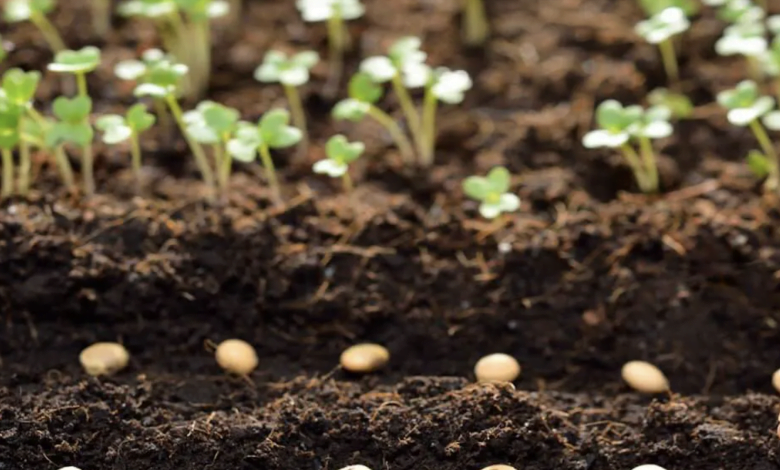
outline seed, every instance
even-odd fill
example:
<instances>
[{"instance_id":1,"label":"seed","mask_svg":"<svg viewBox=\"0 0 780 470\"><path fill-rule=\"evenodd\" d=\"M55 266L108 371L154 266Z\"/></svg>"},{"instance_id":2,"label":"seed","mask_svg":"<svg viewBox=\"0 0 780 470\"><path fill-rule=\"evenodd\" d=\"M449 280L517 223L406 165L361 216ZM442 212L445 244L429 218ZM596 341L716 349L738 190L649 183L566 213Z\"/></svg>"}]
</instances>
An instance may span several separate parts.
<instances>
[{"instance_id":1,"label":"seed","mask_svg":"<svg viewBox=\"0 0 780 470\"><path fill-rule=\"evenodd\" d=\"M772 378L772 384L777 391L780 392L780 368L773 373Z\"/></svg>"},{"instance_id":2,"label":"seed","mask_svg":"<svg viewBox=\"0 0 780 470\"><path fill-rule=\"evenodd\" d=\"M371 470L370 468L363 465L358 465L360 464L356 465L352 465L344 467L341 469L339 470Z\"/></svg>"},{"instance_id":3,"label":"seed","mask_svg":"<svg viewBox=\"0 0 780 470\"><path fill-rule=\"evenodd\" d=\"M633 470L665 470L664 468L654 464L644 464L634 468Z\"/></svg>"},{"instance_id":4,"label":"seed","mask_svg":"<svg viewBox=\"0 0 780 470\"><path fill-rule=\"evenodd\" d=\"M521 366L514 357L501 353L495 353L482 358L475 364L474 371L478 382L512 382L521 374Z\"/></svg>"},{"instance_id":5,"label":"seed","mask_svg":"<svg viewBox=\"0 0 780 470\"><path fill-rule=\"evenodd\" d=\"M517 470L513 467L508 465L500 464L494 464L496 465L491 465L487 467L485 467L481 470Z\"/></svg>"},{"instance_id":6,"label":"seed","mask_svg":"<svg viewBox=\"0 0 780 470\"><path fill-rule=\"evenodd\" d=\"M340 364L347 371L355 373L368 373L376 371L382 368L389 362L390 354L386 348L380 345L371 343L364 343L351 346L344 351L340 357Z\"/></svg>"},{"instance_id":7,"label":"seed","mask_svg":"<svg viewBox=\"0 0 780 470\"><path fill-rule=\"evenodd\" d=\"M621 374L624 381L635 390L642 393L661 393L669 390L669 383L662 371L652 364L644 361L629 361L622 368Z\"/></svg>"},{"instance_id":8,"label":"seed","mask_svg":"<svg viewBox=\"0 0 780 470\"><path fill-rule=\"evenodd\" d=\"M239 375L247 375L253 371L258 365L258 358L255 349L248 343L239 339L230 339L224 341L218 345L215 354L216 360L220 367L229 372Z\"/></svg>"},{"instance_id":9,"label":"seed","mask_svg":"<svg viewBox=\"0 0 780 470\"><path fill-rule=\"evenodd\" d=\"M79 360L86 373L93 376L108 375L114 374L127 366L129 361L129 354L125 347L120 344L111 342L98 342L86 348L80 353Z\"/></svg>"}]
</instances>

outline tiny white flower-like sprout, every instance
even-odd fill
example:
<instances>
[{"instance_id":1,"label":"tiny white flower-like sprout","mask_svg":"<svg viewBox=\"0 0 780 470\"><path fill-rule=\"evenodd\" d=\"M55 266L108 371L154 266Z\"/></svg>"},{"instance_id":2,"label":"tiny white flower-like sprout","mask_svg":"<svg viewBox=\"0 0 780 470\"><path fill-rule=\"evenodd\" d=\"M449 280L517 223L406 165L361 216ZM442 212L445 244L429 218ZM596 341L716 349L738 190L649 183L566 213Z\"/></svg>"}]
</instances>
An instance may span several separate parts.
<instances>
[{"instance_id":1,"label":"tiny white flower-like sprout","mask_svg":"<svg viewBox=\"0 0 780 470\"><path fill-rule=\"evenodd\" d=\"M690 22L682 9L677 7L670 7L661 11L649 19L640 22L635 26L635 31L651 44L657 44L665 41L672 37L685 31L690 27Z\"/></svg>"},{"instance_id":2,"label":"tiny white flower-like sprout","mask_svg":"<svg viewBox=\"0 0 780 470\"><path fill-rule=\"evenodd\" d=\"M377 83L384 83L391 80L400 72L404 75L405 86L412 88L424 86L428 82L430 75L430 68L424 64L428 54L420 50L422 40L413 36L399 38L389 49L388 56L374 56L366 58L361 62L360 71L366 73Z\"/></svg>"},{"instance_id":3,"label":"tiny white flower-like sprout","mask_svg":"<svg viewBox=\"0 0 780 470\"><path fill-rule=\"evenodd\" d=\"M471 79L467 72L462 70L454 71L444 68L440 68L436 70L434 82L431 86L431 91L436 98L441 101L450 104L456 104L462 102L464 98L465 92L471 88L473 84Z\"/></svg>"},{"instance_id":4,"label":"tiny white flower-like sprout","mask_svg":"<svg viewBox=\"0 0 780 470\"><path fill-rule=\"evenodd\" d=\"M144 62L137 60L125 60L125 61L118 62L114 68L114 73L118 79L133 81L133 80L137 80L147 73L147 67Z\"/></svg>"},{"instance_id":5,"label":"tiny white flower-like sprout","mask_svg":"<svg viewBox=\"0 0 780 470\"><path fill-rule=\"evenodd\" d=\"M289 86L298 87L308 82L310 77L310 71L319 60L319 55L313 51L306 51L295 54L289 57L284 53L280 51L269 51L265 56L262 64L255 71L254 78L259 81L268 83L278 82Z\"/></svg>"},{"instance_id":6,"label":"tiny white flower-like sprout","mask_svg":"<svg viewBox=\"0 0 780 470\"><path fill-rule=\"evenodd\" d=\"M349 164L361 156L365 149L363 142L348 142L345 136L341 135L335 135L329 139L326 145L326 158L317 162L313 166L313 172L320 174L325 174L331 177L341 177L346 175L349 167Z\"/></svg>"},{"instance_id":7,"label":"tiny white flower-like sprout","mask_svg":"<svg viewBox=\"0 0 780 470\"><path fill-rule=\"evenodd\" d=\"M731 124L742 127L746 126L770 112L774 106L775 102L772 97L760 95L757 84L751 80L746 80L739 83L735 89L728 90L718 93L717 98L717 102L722 106L728 110L727 119Z\"/></svg>"},{"instance_id":8,"label":"tiny white flower-like sprout","mask_svg":"<svg viewBox=\"0 0 780 470\"><path fill-rule=\"evenodd\" d=\"M775 131L780 130L780 111L771 111L762 117L762 122L766 128L770 129Z\"/></svg>"},{"instance_id":9,"label":"tiny white flower-like sprout","mask_svg":"<svg viewBox=\"0 0 780 470\"><path fill-rule=\"evenodd\" d=\"M365 7L360 0L297 0L296 4L303 17L304 21L313 22L325 21L337 15L343 20L350 20L358 18L364 15L365 11Z\"/></svg>"},{"instance_id":10,"label":"tiny white flower-like sprout","mask_svg":"<svg viewBox=\"0 0 780 470\"><path fill-rule=\"evenodd\" d=\"M398 72L398 70L389 57L381 56L373 56L367 58L362 61L359 68L361 72L365 73L370 76L373 81L377 83L384 83L389 81L395 77Z\"/></svg>"},{"instance_id":11,"label":"tiny white flower-like sprout","mask_svg":"<svg viewBox=\"0 0 780 470\"><path fill-rule=\"evenodd\" d=\"M418 88L426 86L430 81L434 73L430 66L424 63L407 62L402 67L402 74L404 86L408 88Z\"/></svg>"},{"instance_id":12,"label":"tiny white flower-like sprout","mask_svg":"<svg viewBox=\"0 0 780 470\"><path fill-rule=\"evenodd\" d=\"M606 100L599 105L596 110L596 121L600 129L588 132L583 138L583 146L587 148L597 148L601 147L614 148L621 147L630 140L632 126L636 126L642 118L643 112L641 106L635 105L625 107L620 103L615 100Z\"/></svg>"},{"instance_id":13,"label":"tiny white flower-like sprout","mask_svg":"<svg viewBox=\"0 0 780 470\"><path fill-rule=\"evenodd\" d=\"M653 106L646 110L639 121L628 128L628 130L631 134L639 137L643 137L651 139L657 139L669 137L673 132L673 128L669 121L671 118L672 113L671 109L665 106Z\"/></svg>"},{"instance_id":14,"label":"tiny white flower-like sprout","mask_svg":"<svg viewBox=\"0 0 780 470\"><path fill-rule=\"evenodd\" d=\"M480 201L479 211L482 216L488 219L493 219L503 213L515 212L520 206L520 198L514 194L509 192L511 181L511 176L508 170L503 167L495 167L488 173L486 177L476 176L471 176L465 179L462 184L464 193L471 198Z\"/></svg>"},{"instance_id":15,"label":"tiny white flower-like sprout","mask_svg":"<svg viewBox=\"0 0 780 470\"><path fill-rule=\"evenodd\" d=\"M766 37L766 26L760 22L746 22L731 25L726 28L722 37L716 42L715 47L716 52L721 56L738 55L753 57L759 56L766 52L768 45Z\"/></svg>"},{"instance_id":16,"label":"tiny white flower-like sprout","mask_svg":"<svg viewBox=\"0 0 780 470\"><path fill-rule=\"evenodd\" d=\"M722 4L718 12L718 17L723 20L734 24L741 23L750 23L762 21L766 16L766 11L761 7L757 5L751 0L728 0Z\"/></svg>"}]
</instances>

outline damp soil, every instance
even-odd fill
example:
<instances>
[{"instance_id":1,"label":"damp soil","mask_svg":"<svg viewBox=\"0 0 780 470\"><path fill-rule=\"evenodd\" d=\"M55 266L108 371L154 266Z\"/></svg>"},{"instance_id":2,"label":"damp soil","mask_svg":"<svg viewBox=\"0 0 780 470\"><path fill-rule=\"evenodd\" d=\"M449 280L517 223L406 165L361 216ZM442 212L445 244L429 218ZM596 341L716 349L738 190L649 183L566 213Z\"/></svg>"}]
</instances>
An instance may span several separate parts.
<instances>
[{"instance_id":1,"label":"damp soil","mask_svg":"<svg viewBox=\"0 0 780 470\"><path fill-rule=\"evenodd\" d=\"M663 194L640 196L617 156L582 149L578 141L591 124L594 103L610 97L634 103L665 81L655 50L631 33L641 13L633 2L594 0L487 0L495 34L483 49L466 49L460 42L456 1L370 0L366 17L350 26L357 46L346 67L351 72L362 56L381 53L392 40L407 33L421 36L433 64L468 69L476 83L463 106L442 108L437 163L430 171L404 167L382 133L370 124L334 124L327 115L334 100L322 95L327 69L318 69L304 92L314 142L307 155L277 155L286 203L274 206L255 166L238 167L229 193L215 205L204 202L202 186L180 139L153 133L144 143L145 165L142 193L136 195L124 152L99 148L99 195L88 199L64 193L41 155L35 193L27 200L4 201L0 216L0 470L54 469L73 464L83 469L333 469L360 463L375 469L477 469L500 462L524 469L626 469L649 462L671 469L775 469L780 467L776 429L780 404L769 378L780 365L780 216L777 198L763 194L742 160L753 144L747 133L730 128L711 98L741 79L745 68L736 60L717 58L711 48L723 25L706 11L695 21L681 53L683 87L697 106L693 119L678 124L675 136L661 144ZM247 2L239 27L220 25L215 37L215 70L208 96L239 109L247 120L284 101L279 89L254 83L251 73L269 47L326 47L323 29L301 23L292 0ZM99 113L132 103L129 89L111 79L113 64L157 43L151 26L119 19L104 46L104 63L90 80ZM524 202L520 211L496 224L481 220L459 189L461 179L503 163L516 175L513 186ZM356 191L350 195L310 172L310 164L321 157L320 143L337 131L366 142L368 156L355 168ZM130 367L112 378L90 379L78 368L78 352L94 341L120 341L132 352ZM248 381L219 371L209 345L236 336L256 346L261 364ZM634 394L620 381L620 365L634 359L650 360L668 375L674 394L647 397ZM363 340L384 344L393 355L386 370L367 376L352 376L337 368L342 349ZM472 366L481 356L497 351L515 355L524 369L514 387L474 384ZM51 56L32 27L4 25L1 34L16 48L5 65L42 69ZM52 17L73 48L102 41L89 36L87 3L64 1ZM40 109L60 91L60 80L47 75L39 97ZM397 106L389 97L382 105L391 112Z\"/></svg>"}]
</instances>

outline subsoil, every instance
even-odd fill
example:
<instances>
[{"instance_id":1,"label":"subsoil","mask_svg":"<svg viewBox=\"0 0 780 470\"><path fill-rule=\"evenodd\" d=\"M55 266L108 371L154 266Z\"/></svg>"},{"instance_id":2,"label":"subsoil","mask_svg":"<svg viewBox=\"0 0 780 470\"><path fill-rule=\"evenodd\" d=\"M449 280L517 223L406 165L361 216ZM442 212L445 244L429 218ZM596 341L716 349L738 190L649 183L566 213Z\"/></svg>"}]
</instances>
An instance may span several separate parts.
<instances>
[{"instance_id":1,"label":"subsoil","mask_svg":"<svg viewBox=\"0 0 780 470\"><path fill-rule=\"evenodd\" d=\"M135 196L125 151L99 148L99 195L89 199L64 193L42 155L34 195L4 202L0 220L0 470L54 469L71 464L83 469L337 469L353 463L380 469L475 469L501 462L523 469L618 470L649 462L673 469L769 470L780 467L776 429L780 403L769 379L780 364L780 216L777 197L764 195L743 161L754 144L746 131L729 127L712 97L745 77L740 60L717 58L711 47L724 26L707 10L696 19L681 48L683 87L697 106L693 119L677 124L675 136L662 143L663 195L641 196L618 156L583 149L578 140L592 125L593 104L609 97L635 103L666 81L655 50L631 32L641 13L634 2L594 0L487 0L495 34L483 49L466 49L460 42L456 1L370 0L366 17L350 25L356 48L346 67L354 72L361 57L382 53L391 40L407 33L422 36L432 64L468 69L476 83L462 106L442 108L437 163L431 170L406 168L377 127L332 122L328 115L334 101L321 93L328 69L315 69L315 80L304 89L314 144L307 155L277 154L286 203L273 206L255 165L237 167L230 192L216 204L208 204L182 139L152 133L146 141L143 192ZM217 26L210 98L238 108L248 120L285 101L277 87L254 83L251 73L269 47L326 49L322 25L303 25L292 0L246 2L239 27ZM111 79L113 64L157 44L152 26L118 19L104 46L104 65L89 79L99 113L122 108L132 102L131 89ZM523 208L499 224L482 221L460 190L461 179L501 163L512 171ZM311 173L310 164L322 156L321 143L336 131L367 142L368 155L356 168L354 195ZM77 363L80 350L94 341L120 341L132 354L130 367L112 378L88 378ZM261 366L247 380L225 375L213 360L212 344L236 336L256 346ZM633 359L650 360L667 374L674 393L649 397L635 394L620 381L620 365ZM380 342L392 352L388 368L368 376L351 376L338 368L339 353L349 345L365 341ZM1 33L16 48L4 66L44 69L51 56L32 26L3 26ZM515 386L474 384L473 364L493 351L515 355L524 369ZM72 48L103 41L90 36L87 2L62 2L53 18ZM44 111L62 82L47 74L37 105ZM397 110L390 96L382 107Z\"/></svg>"}]
</instances>

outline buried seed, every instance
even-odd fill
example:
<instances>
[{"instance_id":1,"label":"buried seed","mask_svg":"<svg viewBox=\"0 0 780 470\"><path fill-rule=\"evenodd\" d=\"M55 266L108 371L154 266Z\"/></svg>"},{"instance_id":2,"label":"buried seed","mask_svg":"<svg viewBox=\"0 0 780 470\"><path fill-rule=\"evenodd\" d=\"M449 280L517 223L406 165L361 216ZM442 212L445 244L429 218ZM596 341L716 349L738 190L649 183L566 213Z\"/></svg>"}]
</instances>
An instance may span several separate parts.
<instances>
[{"instance_id":1,"label":"buried seed","mask_svg":"<svg viewBox=\"0 0 780 470\"><path fill-rule=\"evenodd\" d=\"M258 358L255 349L248 343L239 339L230 339L222 342L216 347L215 357L219 366L228 372L240 375L247 375L253 371L258 365Z\"/></svg>"},{"instance_id":2,"label":"buried seed","mask_svg":"<svg viewBox=\"0 0 780 470\"><path fill-rule=\"evenodd\" d=\"M772 384L776 391L780 392L780 368L773 373L772 378Z\"/></svg>"},{"instance_id":3,"label":"buried seed","mask_svg":"<svg viewBox=\"0 0 780 470\"><path fill-rule=\"evenodd\" d=\"M340 357L340 364L347 371L355 373L367 373L376 371L382 368L389 362L390 354L386 348L380 345L371 343L364 343L351 346L344 351Z\"/></svg>"},{"instance_id":4,"label":"buried seed","mask_svg":"<svg viewBox=\"0 0 780 470\"><path fill-rule=\"evenodd\" d=\"M521 374L521 367L517 360L511 356L501 353L495 353L482 358L475 364L474 371L478 382L512 382Z\"/></svg>"},{"instance_id":5,"label":"buried seed","mask_svg":"<svg viewBox=\"0 0 780 470\"><path fill-rule=\"evenodd\" d=\"M496 465L491 465L487 467L485 467L481 470L517 470L513 467L508 465L500 464L494 464Z\"/></svg>"},{"instance_id":6,"label":"buried seed","mask_svg":"<svg viewBox=\"0 0 780 470\"><path fill-rule=\"evenodd\" d=\"M86 373L93 376L108 375L114 374L127 366L129 361L129 354L126 348L120 344L111 342L98 342L86 348L80 353L79 358L80 362Z\"/></svg>"},{"instance_id":7,"label":"buried seed","mask_svg":"<svg viewBox=\"0 0 780 470\"><path fill-rule=\"evenodd\" d=\"M644 464L634 468L633 470L665 470L664 468L654 464Z\"/></svg>"},{"instance_id":8,"label":"buried seed","mask_svg":"<svg viewBox=\"0 0 780 470\"><path fill-rule=\"evenodd\" d=\"M642 393L661 393L669 390L669 383L663 372L654 365L644 361L629 361L622 367L621 374L624 381L635 390Z\"/></svg>"},{"instance_id":9,"label":"buried seed","mask_svg":"<svg viewBox=\"0 0 780 470\"><path fill-rule=\"evenodd\" d=\"M359 465L350 465L342 468L339 470L371 470L370 468L363 465L357 464Z\"/></svg>"}]
</instances>

